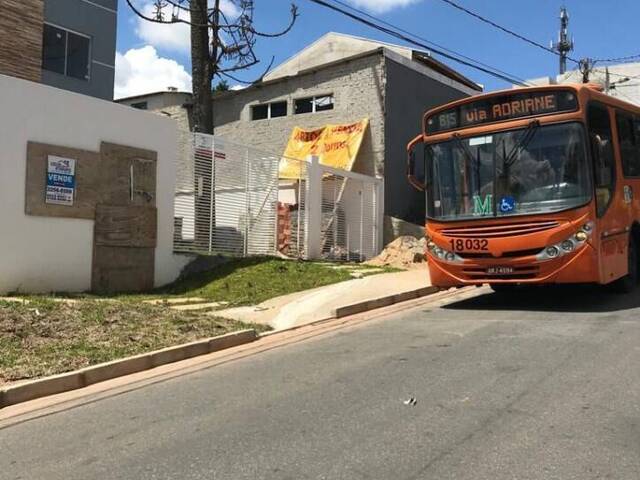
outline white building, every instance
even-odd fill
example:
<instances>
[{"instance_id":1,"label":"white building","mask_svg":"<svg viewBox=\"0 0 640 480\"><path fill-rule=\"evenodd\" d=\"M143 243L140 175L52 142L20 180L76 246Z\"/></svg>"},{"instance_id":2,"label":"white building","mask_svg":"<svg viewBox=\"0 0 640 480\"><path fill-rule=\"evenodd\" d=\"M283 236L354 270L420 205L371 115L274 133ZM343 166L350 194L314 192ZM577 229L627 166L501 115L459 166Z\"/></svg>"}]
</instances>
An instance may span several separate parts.
<instances>
[{"instance_id":1,"label":"white building","mask_svg":"<svg viewBox=\"0 0 640 480\"><path fill-rule=\"evenodd\" d=\"M601 84L609 95L616 97L622 100L640 105L640 63L627 63L618 65L602 66L596 64L589 77L590 82ZM582 83L583 79L582 73L578 70L571 70L562 75L558 75L555 77L545 77L527 80L527 83L535 85L549 85L571 83Z\"/></svg>"}]
</instances>

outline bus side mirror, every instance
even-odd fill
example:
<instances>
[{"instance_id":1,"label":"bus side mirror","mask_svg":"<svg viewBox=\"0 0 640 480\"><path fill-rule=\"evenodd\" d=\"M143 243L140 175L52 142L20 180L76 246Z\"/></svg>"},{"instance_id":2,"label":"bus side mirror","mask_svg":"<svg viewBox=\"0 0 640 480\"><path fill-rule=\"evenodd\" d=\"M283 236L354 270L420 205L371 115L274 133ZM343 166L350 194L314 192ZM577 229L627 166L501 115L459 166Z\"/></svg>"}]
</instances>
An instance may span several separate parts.
<instances>
[{"instance_id":1,"label":"bus side mirror","mask_svg":"<svg viewBox=\"0 0 640 480\"><path fill-rule=\"evenodd\" d=\"M426 180L424 149L423 137L420 135L410 142L407 147L407 152L408 156L407 161L407 178L410 184L419 191L425 191L427 187ZM422 159L422 172L419 172L416 163L416 150L420 155L417 156Z\"/></svg>"}]
</instances>

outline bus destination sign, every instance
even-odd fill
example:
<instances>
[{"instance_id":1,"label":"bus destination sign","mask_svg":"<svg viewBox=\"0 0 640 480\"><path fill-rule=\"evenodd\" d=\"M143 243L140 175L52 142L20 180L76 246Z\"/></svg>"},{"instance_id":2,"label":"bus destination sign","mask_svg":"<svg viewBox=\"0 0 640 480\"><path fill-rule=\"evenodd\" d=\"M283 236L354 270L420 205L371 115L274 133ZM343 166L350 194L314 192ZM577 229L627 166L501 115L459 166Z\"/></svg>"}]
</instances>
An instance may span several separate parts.
<instances>
[{"instance_id":1,"label":"bus destination sign","mask_svg":"<svg viewBox=\"0 0 640 480\"><path fill-rule=\"evenodd\" d=\"M525 117L555 113L576 111L578 107L576 95L570 91L564 90L554 92L547 91L507 94L466 103L456 107L439 112L427 119L426 133L431 134L488 123L492 123Z\"/></svg>"}]
</instances>

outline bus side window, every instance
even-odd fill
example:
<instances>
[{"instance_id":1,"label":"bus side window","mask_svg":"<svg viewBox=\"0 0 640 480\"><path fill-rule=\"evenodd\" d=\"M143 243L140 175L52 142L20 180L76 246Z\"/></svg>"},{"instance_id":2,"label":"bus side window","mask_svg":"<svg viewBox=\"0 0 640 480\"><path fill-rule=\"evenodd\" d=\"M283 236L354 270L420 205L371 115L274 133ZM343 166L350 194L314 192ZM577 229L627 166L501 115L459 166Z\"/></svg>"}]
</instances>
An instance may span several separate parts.
<instances>
[{"instance_id":1,"label":"bus side window","mask_svg":"<svg viewBox=\"0 0 640 480\"><path fill-rule=\"evenodd\" d=\"M615 173L614 158L612 140L612 132L609 114L607 108L593 104L589 106L588 113L589 136L591 141L592 153L594 161L594 170L597 210L598 216L602 216L605 212L613 196L615 177Z\"/></svg>"},{"instance_id":2,"label":"bus side window","mask_svg":"<svg viewBox=\"0 0 640 480\"><path fill-rule=\"evenodd\" d=\"M625 177L636 177L640 176L640 147L638 127L640 127L640 122L629 114L618 111L616 114L616 119L618 130L618 140L619 140L623 172Z\"/></svg>"}]
</instances>

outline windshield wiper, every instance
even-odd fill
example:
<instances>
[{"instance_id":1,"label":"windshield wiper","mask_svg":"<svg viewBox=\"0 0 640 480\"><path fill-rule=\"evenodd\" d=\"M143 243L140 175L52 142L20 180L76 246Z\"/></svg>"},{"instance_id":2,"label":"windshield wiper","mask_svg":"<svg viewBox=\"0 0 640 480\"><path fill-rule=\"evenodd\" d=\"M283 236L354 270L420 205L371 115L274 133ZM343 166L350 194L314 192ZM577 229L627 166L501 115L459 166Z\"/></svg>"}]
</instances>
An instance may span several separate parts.
<instances>
[{"instance_id":1,"label":"windshield wiper","mask_svg":"<svg viewBox=\"0 0 640 480\"><path fill-rule=\"evenodd\" d=\"M499 181L500 185L495 185L496 189L504 192L506 188L506 184L510 176L510 167L520 158L519 153L523 149L531 142L540 125L539 120L533 120L528 125L526 129L515 144L509 153L506 152L506 143L504 137L494 150L495 156L494 168L496 173L494 178ZM498 157L499 155L502 165L499 172L498 170ZM502 147L502 155L497 152L500 146ZM494 191L494 195L499 192Z\"/></svg>"},{"instance_id":2,"label":"windshield wiper","mask_svg":"<svg viewBox=\"0 0 640 480\"><path fill-rule=\"evenodd\" d=\"M526 129L520 138L516 143L512 149L508 156L503 158L505 167L507 168L513 165L518 157L517 155L520 150L527 147L535 135L535 134L540 126L540 120L532 120L528 125Z\"/></svg>"}]
</instances>

